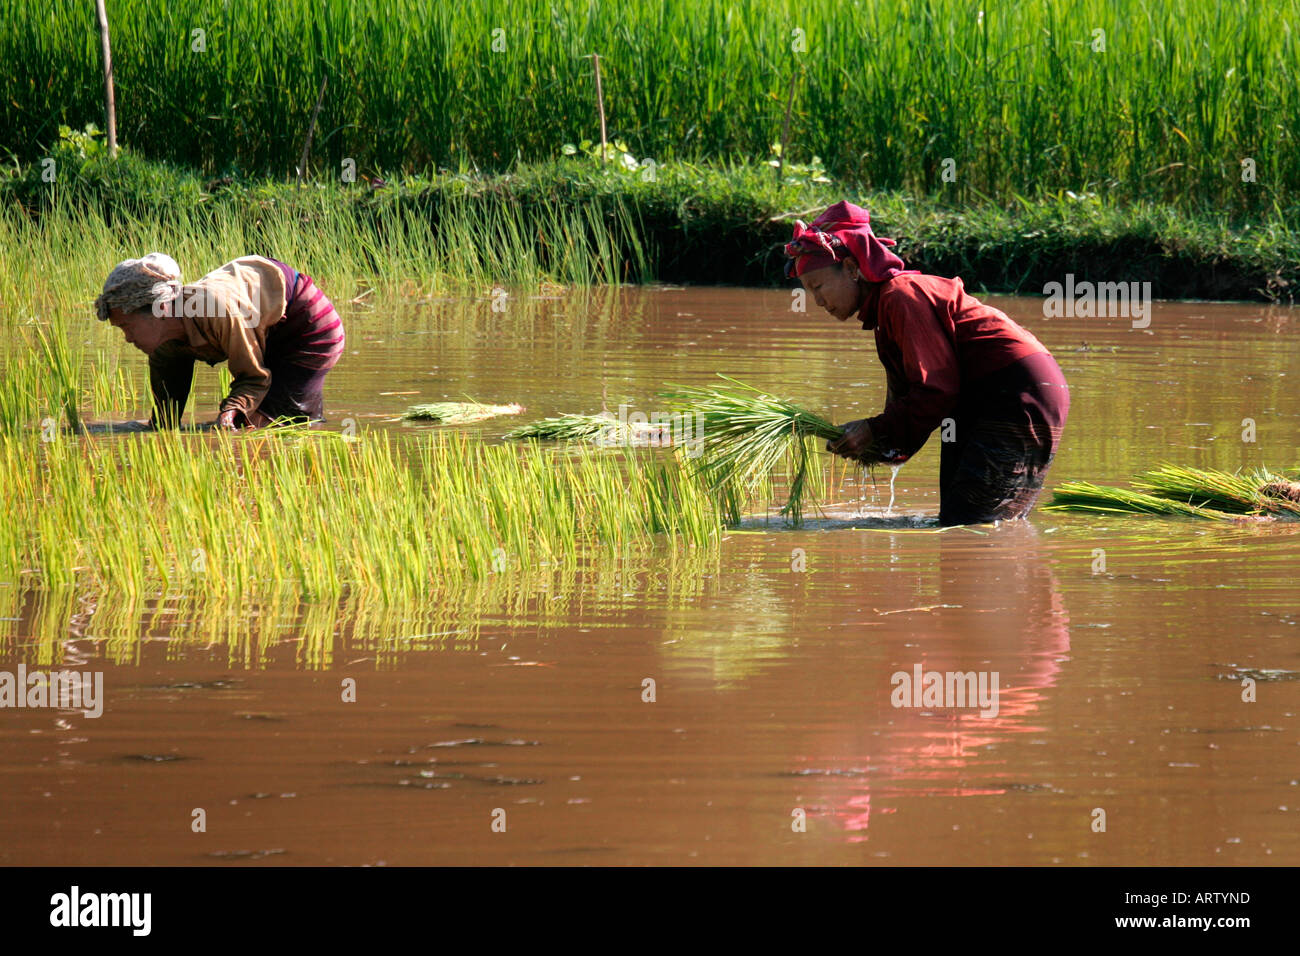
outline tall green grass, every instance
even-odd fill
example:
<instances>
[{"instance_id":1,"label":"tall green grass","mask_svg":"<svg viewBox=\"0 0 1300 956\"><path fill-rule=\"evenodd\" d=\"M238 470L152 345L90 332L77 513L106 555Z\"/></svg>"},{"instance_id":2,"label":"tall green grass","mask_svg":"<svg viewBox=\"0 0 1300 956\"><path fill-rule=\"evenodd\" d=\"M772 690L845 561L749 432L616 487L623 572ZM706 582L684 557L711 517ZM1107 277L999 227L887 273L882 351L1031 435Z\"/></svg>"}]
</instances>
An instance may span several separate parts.
<instances>
[{"instance_id":1,"label":"tall green grass","mask_svg":"<svg viewBox=\"0 0 1300 956\"><path fill-rule=\"evenodd\" d=\"M146 154L220 172L293 173L321 80L329 83L312 148L315 173L337 180L348 157L364 172L443 165L502 170L515 161L554 156L563 142L598 136L589 53L600 52L610 136L624 138L635 155L666 159L740 156L763 159L782 128L791 74L798 69L789 150L796 160L819 154L833 176L881 188L907 187L971 197L1110 188L1150 198L1211 200L1235 206L1272 201L1300 188L1300 3L1202 0L1163 5L1143 0L931 0L848 4L835 0L590 4L582 0L478 0L456 5L417 0L329 3L294 0L109 0L121 140ZM82 0L6 0L0 66L11 80L0 105L1 145L31 162L53 141L58 124L102 123L99 48L93 17ZM1257 163L1257 184L1242 185L1239 162L1249 156ZM955 160L956 182L943 181L943 159ZM204 30L205 52L195 52L195 30Z\"/></svg>"},{"instance_id":2,"label":"tall green grass","mask_svg":"<svg viewBox=\"0 0 1300 956\"><path fill-rule=\"evenodd\" d=\"M331 296L351 295L360 280L413 293L471 289L487 296L555 283L583 287L645 281L651 276L650 259L627 203L620 197L578 205L544 201L525 208L507 196L448 197L427 210L396 202L381 202L361 212L316 189L266 202L152 205L133 210L129 198L106 209L88 208L54 187L34 218L13 204L0 205L0 305L9 304L2 319L53 315L86 317L107 273L117 261L157 249L174 256L189 282L233 257L259 253L285 261L316 277Z\"/></svg>"}]
</instances>

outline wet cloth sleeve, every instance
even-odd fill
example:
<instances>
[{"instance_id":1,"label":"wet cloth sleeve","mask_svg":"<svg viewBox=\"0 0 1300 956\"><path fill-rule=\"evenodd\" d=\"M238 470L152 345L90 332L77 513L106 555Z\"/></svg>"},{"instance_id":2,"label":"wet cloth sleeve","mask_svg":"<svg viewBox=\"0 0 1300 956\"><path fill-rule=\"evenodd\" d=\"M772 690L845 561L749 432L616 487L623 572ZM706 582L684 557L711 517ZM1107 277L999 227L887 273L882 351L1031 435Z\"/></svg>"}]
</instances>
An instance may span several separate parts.
<instances>
[{"instance_id":1,"label":"wet cloth sleeve","mask_svg":"<svg viewBox=\"0 0 1300 956\"><path fill-rule=\"evenodd\" d=\"M153 400L152 428L158 429L178 427L188 399L192 384L194 357L175 347L176 343L165 343L149 356L150 381Z\"/></svg>"},{"instance_id":2,"label":"wet cloth sleeve","mask_svg":"<svg viewBox=\"0 0 1300 956\"><path fill-rule=\"evenodd\" d=\"M219 405L221 411L232 409L246 414L258 408L271 386L271 373L266 367L262 344L255 333L239 315L227 313L203 320L203 336L225 355L232 380L229 392Z\"/></svg>"},{"instance_id":3,"label":"wet cloth sleeve","mask_svg":"<svg viewBox=\"0 0 1300 956\"><path fill-rule=\"evenodd\" d=\"M961 377L956 351L933 302L910 286L902 285L881 295L876 332L877 351L886 369L890 397L882 414L867 420L876 447L899 452L899 462L915 454L945 417L952 415L957 404Z\"/></svg>"}]
</instances>

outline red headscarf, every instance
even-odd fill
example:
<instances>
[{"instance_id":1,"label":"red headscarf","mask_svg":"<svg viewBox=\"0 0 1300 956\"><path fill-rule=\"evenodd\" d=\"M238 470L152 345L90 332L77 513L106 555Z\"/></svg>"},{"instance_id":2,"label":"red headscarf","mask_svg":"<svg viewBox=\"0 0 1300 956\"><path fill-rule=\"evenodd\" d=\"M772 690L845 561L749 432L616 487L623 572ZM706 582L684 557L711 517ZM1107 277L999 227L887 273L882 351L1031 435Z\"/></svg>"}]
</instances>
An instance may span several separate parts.
<instances>
[{"instance_id":1,"label":"red headscarf","mask_svg":"<svg viewBox=\"0 0 1300 956\"><path fill-rule=\"evenodd\" d=\"M918 274L918 270L905 270L903 261L886 247L897 245L893 239L874 236L868 211L845 200L831 206L808 226L800 220L796 221L793 240L784 247L785 254L790 258L786 265L786 274L800 276L812 270L832 265L850 255L855 259L864 278L871 282L881 282L900 274Z\"/></svg>"}]
</instances>

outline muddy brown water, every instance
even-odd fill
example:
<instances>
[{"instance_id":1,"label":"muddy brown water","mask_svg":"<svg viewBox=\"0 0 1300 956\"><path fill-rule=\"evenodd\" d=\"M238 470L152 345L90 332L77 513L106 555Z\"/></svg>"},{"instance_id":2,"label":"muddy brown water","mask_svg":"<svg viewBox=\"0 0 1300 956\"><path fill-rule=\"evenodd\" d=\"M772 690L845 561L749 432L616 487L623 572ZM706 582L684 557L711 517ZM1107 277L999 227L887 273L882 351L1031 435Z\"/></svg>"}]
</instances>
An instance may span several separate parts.
<instances>
[{"instance_id":1,"label":"muddy brown water","mask_svg":"<svg viewBox=\"0 0 1300 956\"><path fill-rule=\"evenodd\" d=\"M898 473L895 514L883 514L889 493L835 502L803 531L749 521L710 555L657 550L620 560L593 551L574 573L495 579L410 609L296 607L214 608L182 596L128 601L0 588L0 669L64 667L104 672L104 715L45 709L0 709L0 862L12 864L192 864L226 866L333 864L1300 864L1300 524L1219 524L1047 514L1000 527L937 530L937 441ZM408 403L466 398L528 405L528 417L630 405L649 412L664 383L700 384L721 370L844 420L875 414L885 391L870 334L819 313L793 314L785 291L656 289L514 301L497 314L486 300L389 303L348 311L350 350L326 390L331 421L409 430L391 419ZM1158 303L1145 331L1122 319L1043 319L1040 300L988 296L1051 347L1072 386L1072 412L1052 477L1114 483L1161 461L1216 467L1296 467L1300 436L1296 311L1252 305ZM998 674L997 715L935 706L893 707L894 674L926 671ZM491 440L514 422L476 428ZM1256 442L1242 441L1246 418L1255 421Z\"/></svg>"}]
</instances>

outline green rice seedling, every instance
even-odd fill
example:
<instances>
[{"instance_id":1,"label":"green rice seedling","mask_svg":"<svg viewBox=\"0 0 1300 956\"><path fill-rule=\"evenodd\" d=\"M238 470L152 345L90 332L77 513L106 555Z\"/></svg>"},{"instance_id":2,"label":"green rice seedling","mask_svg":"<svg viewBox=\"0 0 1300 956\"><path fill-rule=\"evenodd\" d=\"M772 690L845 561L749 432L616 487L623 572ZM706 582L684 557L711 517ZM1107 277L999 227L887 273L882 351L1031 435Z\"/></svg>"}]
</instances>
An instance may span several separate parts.
<instances>
[{"instance_id":1,"label":"green rice seedling","mask_svg":"<svg viewBox=\"0 0 1300 956\"><path fill-rule=\"evenodd\" d=\"M217 381L216 392L219 398L223 398L228 394L233 381L231 374L227 365L223 364L217 367Z\"/></svg>"},{"instance_id":2,"label":"green rice seedling","mask_svg":"<svg viewBox=\"0 0 1300 956\"><path fill-rule=\"evenodd\" d=\"M79 411L79 379L80 365L79 358L73 354L64 335L61 330L49 330L39 327L37 331L40 354L48 370L47 381L52 406L63 413L69 427L75 432L82 429Z\"/></svg>"},{"instance_id":3,"label":"green rice seedling","mask_svg":"<svg viewBox=\"0 0 1300 956\"><path fill-rule=\"evenodd\" d=\"M12 432L35 427L39 421L40 411L40 384L45 372L44 363L36 353L20 345L16 354L6 355L0 369L0 432Z\"/></svg>"},{"instance_id":4,"label":"green rice seedling","mask_svg":"<svg viewBox=\"0 0 1300 956\"><path fill-rule=\"evenodd\" d=\"M1133 485L1143 490L1163 497L1181 500L1233 514L1300 513L1300 504L1283 497L1265 493L1264 489L1285 490L1284 479L1263 469L1245 474L1168 465L1164 465L1136 478Z\"/></svg>"},{"instance_id":5,"label":"green rice seedling","mask_svg":"<svg viewBox=\"0 0 1300 956\"><path fill-rule=\"evenodd\" d=\"M92 416L98 420L143 416L147 414L151 400L148 394L148 376L147 365L139 367L128 367L125 363L112 361L103 349L96 351L94 360L88 364L87 370L89 379L86 390Z\"/></svg>"},{"instance_id":6,"label":"green rice seedling","mask_svg":"<svg viewBox=\"0 0 1300 956\"><path fill-rule=\"evenodd\" d=\"M0 529L0 570L5 580L113 591L138 597L178 591L243 602L296 589L312 601L334 601L351 589L361 589L387 604L421 600L458 582L573 563L589 552L665 539L670 546L715 546L725 517L701 481L672 457L635 449L626 455L601 454L580 446L556 456L539 446L488 445L451 431L399 443L387 431L367 432L354 440L285 441L279 428L245 434L162 432L107 439L43 442L35 432L0 433L0 510L30 516Z\"/></svg>"},{"instance_id":7,"label":"green rice seedling","mask_svg":"<svg viewBox=\"0 0 1300 956\"><path fill-rule=\"evenodd\" d=\"M732 386L712 388L677 386L662 394L682 411L699 417L703 424L703 447L700 470L714 490L734 481L741 490L751 494L782 464L791 470L787 498L779 513L798 524L802 517L804 499L808 491L810 442L842 439L845 431L827 420L788 401L719 373Z\"/></svg>"},{"instance_id":8,"label":"green rice seedling","mask_svg":"<svg viewBox=\"0 0 1300 956\"><path fill-rule=\"evenodd\" d=\"M474 402L438 402L410 406L402 415L403 420L412 421L427 421L450 425L469 424L500 416L516 415L524 411L523 406L514 403L502 405L493 405Z\"/></svg>"}]
</instances>

